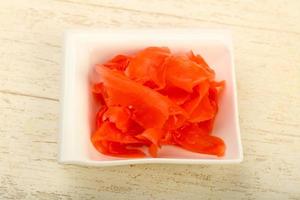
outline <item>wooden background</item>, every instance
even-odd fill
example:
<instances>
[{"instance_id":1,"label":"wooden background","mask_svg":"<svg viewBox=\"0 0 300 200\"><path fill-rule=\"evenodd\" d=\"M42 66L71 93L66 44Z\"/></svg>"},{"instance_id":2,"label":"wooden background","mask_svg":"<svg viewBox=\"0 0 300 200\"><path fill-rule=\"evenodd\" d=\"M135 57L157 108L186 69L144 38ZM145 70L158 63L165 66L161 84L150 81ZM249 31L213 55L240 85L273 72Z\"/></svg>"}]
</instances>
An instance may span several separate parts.
<instances>
[{"instance_id":1,"label":"wooden background","mask_svg":"<svg viewBox=\"0 0 300 200\"><path fill-rule=\"evenodd\" d=\"M0 199L295 199L300 199L300 1L295 0L285 1L258 1L246 0L242 1L180 0L176 1L166 0L134 0L130 1L96 0L26 0L12 1L0 0ZM63 31L69 28L85 28L88 27L99 28L108 27L200 27L227 28L233 30L237 76L240 119L244 157L243 163L236 165L203 165L199 166L177 165L139 165L99 168L61 165L57 163L57 149L60 79L62 64L62 43Z\"/></svg>"}]
</instances>

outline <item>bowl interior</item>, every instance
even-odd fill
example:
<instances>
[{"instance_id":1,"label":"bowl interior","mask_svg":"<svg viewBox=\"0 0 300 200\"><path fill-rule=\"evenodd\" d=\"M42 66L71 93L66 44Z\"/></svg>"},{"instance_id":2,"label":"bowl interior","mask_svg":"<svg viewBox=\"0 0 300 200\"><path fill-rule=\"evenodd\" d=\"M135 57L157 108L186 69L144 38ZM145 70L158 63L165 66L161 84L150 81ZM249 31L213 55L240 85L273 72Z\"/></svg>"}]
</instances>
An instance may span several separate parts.
<instances>
[{"instance_id":1,"label":"bowl interior","mask_svg":"<svg viewBox=\"0 0 300 200\"><path fill-rule=\"evenodd\" d=\"M233 70L231 41L227 35L202 32L192 34L189 32L178 33L170 32L153 32L149 31L144 33L134 32L109 32L77 33L68 34L66 38L65 55L65 64L63 104L61 131L61 160L86 161L111 161L122 160L125 158L118 158L103 155L97 152L90 141L90 135L93 129L94 119L97 110L97 106L93 99L90 90L91 73L95 64L104 62L117 54L130 54L146 47L153 46L165 46L170 48L172 52L187 52L191 50L196 54L203 56L207 62L216 72L216 80L226 80L226 86L220 99L219 112L216 119L213 134L222 138L225 142L227 147L225 156L221 158L190 152L174 146L163 146L159 153L159 158L182 159L229 160L241 159L241 150L238 123L236 101L235 80Z\"/></svg>"}]
</instances>

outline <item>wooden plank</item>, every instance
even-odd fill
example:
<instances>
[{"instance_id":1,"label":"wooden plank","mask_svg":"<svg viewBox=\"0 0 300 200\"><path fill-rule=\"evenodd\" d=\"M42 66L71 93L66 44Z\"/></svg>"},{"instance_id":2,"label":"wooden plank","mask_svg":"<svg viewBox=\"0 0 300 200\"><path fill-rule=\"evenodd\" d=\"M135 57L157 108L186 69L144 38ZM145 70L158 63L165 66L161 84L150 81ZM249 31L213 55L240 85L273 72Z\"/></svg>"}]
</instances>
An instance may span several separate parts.
<instances>
[{"instance_id":1,"label":"wooden plank","mask_svg":"<svg viewBox=\"0 0 300 200\"><path fill-rule=\"evenodd\" d=\"M298 198L300 194L298 189L300 185L299 160L294 152L299 152L299 135L279 134L268 129L269 125L274 126L275 124L266 125L260 124L260 128L245 127L243 132L248 134L243 135L245 151L245 160L241 165L209 166L143 165L100 168L69 166L59 165L56 160L57 156L58 102L8 94L1 94L0 109L2 113L0 117L1 125L0 155L1 159L0 177L1 179L0 198L14 198L21 199L25 198L52 199L60 199L79 198L92 199L97 196L106 199L120 198L125 199L135 199L139 198L152 199L179 199L186 198L190 199L204 197L213 199L234 198L242 199L269 198ZM289 128L289 124L283 127Z\"/></svg>"},{"instance_id":2,"label":"wooden plank","mask_svg":"<svg viewBox=\"0 0 300 200\"><path fill-rule=\"evenodd\" d=\"M300 1L291 1L287 2L283 1L279 1L275 2L271 0L265 1L241 1L231 0L225 2L221 0L214 1L204 0L184 0L178 1L168 0L162 1L158 0L154 0L150 3L145 0L120 1L102 0L88 0L83 3L81 0L56 0L59 2L63 2L67 4L73 4L88 7L93 7L110 8L116 10L122 10L132 12L137 12L142 14L146 13L154 15L177 18L177 19L194 20L201 22L207 22L222 25L226 25L235 27L239 27L247 29L253 29L300 34L300 29L298 23L300 16L299 10L300 8Z\"/></svg>"},{"instance_id":3,"label":"wooden plank","mask_svg":"<svg viewBox=\"0 0 300 200\"><path fill-rule=\"evenodd\" d=\"M278 65L278 61L284 62L278 56L285 55L289 65L294 70L289 72L293 74L298 70L296 67L300 57L295 55L299 46L300 35L287 32L264 30L266 29L253 28L245 22L244 27L226 24L229 20L225 20L221 23L217 23L209 20L200 21L196 19L174 17L173 14L167 15L162 15L150 12L137 12L122 8L114 8L73 3L62 1L55 1L47 3L39 1L21 2L23 3L4 1L1 6L0 19L0 42L1 40L0 53L1 58L0 63L0 83L2 92L16 92L25 94L57 99L59 96L58 92L60 87L60 71L62 64L62 51L63 31L68 28L101 27L202 27L229 28L233 30L235 41L238 75L237 77L239 82L242 76L249 72L244 68L252 69L253 65L260 65L268 63L268 66ZM196 4L186 4L193 10ZM286 54L287 50L281 46L286 46L289 50L290 54ZM219 12L229 12L224 9L219 8ZM210 19L211 13L207 13L206 19ZM246 13L250 13L245 7L242 11ZM247 59L252 57L251 64ZM213 10L208 5L207 10ZM205 3L208 4L214 7L214 4ZM278 51L272 51L275 47ZM280 69L275 73L281 73ZM133 8L137 5L132 3ZM274 59L277 55L278 60ZM240 61L244 64L239 65ZM175 11L170 9L171 13Z\"/></svg>"}]
</instances>

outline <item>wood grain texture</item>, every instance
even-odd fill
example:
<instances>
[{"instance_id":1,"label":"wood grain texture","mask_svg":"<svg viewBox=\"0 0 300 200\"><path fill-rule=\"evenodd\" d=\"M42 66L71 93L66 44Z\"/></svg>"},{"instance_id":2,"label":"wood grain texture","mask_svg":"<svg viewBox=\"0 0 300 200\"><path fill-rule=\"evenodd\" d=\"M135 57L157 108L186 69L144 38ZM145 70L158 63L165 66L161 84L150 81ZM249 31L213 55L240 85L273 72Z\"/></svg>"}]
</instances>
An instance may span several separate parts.
<instances>
[{"instance_id":1,"label":"wood grain texture","mask_svg":"<svg viewBox=\"0 0 300 200\"><path fill-rule=\"evenodd\" d=\"M81 0L20 0L20 1L0 1L0 170L0 199L300 199L300 35L300 1L295 0L285 1L249 1L208 1L184 0L178 1L162 0L143 1ZM234 39L241 131L244 150L244 162L238 165L211 166L165 165L139 165L99 168L59 165L56 160L57 156L57 145L60 78L62 63L62 39L64 30L70 28L88 28L112 27L202 27L227 28L232 30Z\"/></svg>"}]
</instances>

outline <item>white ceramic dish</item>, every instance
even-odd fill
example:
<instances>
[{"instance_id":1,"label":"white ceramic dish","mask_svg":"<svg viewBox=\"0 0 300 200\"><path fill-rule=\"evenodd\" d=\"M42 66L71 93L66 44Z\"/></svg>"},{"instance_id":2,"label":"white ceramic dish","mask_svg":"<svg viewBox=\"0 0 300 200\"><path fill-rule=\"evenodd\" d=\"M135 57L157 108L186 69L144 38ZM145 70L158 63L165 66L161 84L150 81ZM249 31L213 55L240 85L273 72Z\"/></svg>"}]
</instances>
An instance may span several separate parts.
<instances>
[{"instance_id":1,"label":"white ceramic dish","mask_svg":"<svg viewBox=\"0 0 300 200\"><path fill-rule=\"evenodd\" d=\"M236 86L231 35L228 31L216 30L179 30L175 29L165 30L78 30L68 31L65 36L64 59L63 80L61 102L60 136L59 140L60 144L59 159L60 163L103 166L147 163L164 163L187 164L214 164L237 163L241 162L243 158L238 118ZM227 147L225 156L220 158L190 152L177 147L165 146L159 151L159 158L127 159L107 156L103 155L96 151L90 141L91 127L92 117L96 111L91 108L91 98L89 88L89 74L94 64L103 62L114 55L120 53L130 53L149 46L168 46L173 52L193 50L197 54L201 54L212 68L216 71L217 76L217 80L226 80L226 87L220 101L220 108L216 120L213 134L222 138L225 142Z\"/></svg>"}]
</instances>

